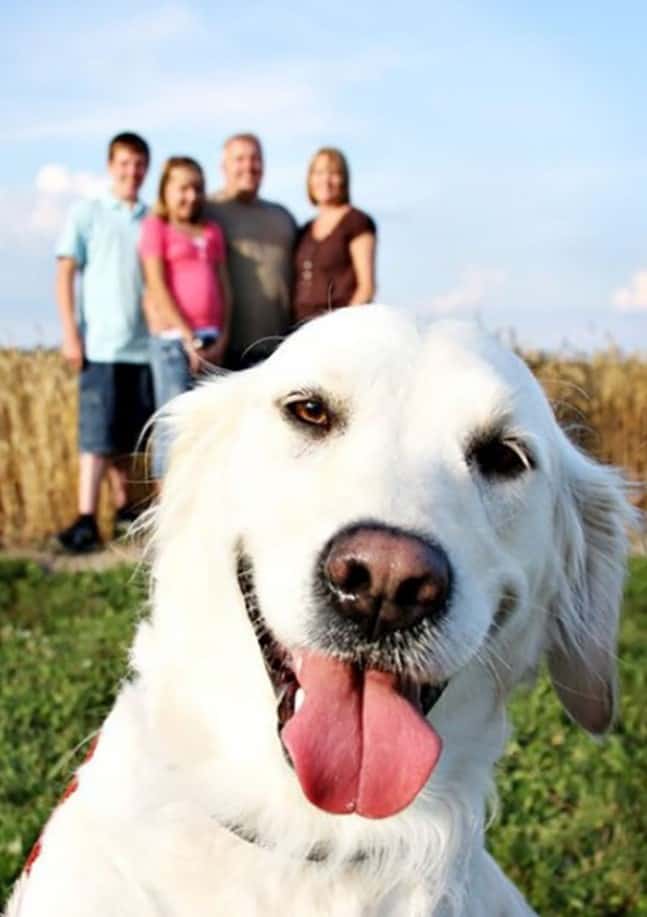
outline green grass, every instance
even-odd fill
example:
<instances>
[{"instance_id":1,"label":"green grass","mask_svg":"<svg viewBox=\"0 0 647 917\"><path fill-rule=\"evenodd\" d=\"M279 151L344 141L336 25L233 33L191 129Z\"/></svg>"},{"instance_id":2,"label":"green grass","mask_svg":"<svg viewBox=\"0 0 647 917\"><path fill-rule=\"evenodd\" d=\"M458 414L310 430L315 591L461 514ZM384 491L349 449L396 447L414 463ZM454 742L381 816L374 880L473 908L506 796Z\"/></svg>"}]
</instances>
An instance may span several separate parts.
<instances>
[{"instance_id":1,"label":"green grass","mask_svg":"<svg viewBox=\"0 0 647 917\"><path fill-rule=\"evenodd\" d=\"M490 834L490 850L542 915L579 915L607 917L618 915L647 915L647 813L646 809L647 755L647 724L643 706L647 693L647 558L632 562L632 575L627 585L619 651L621 692L620 716L612 735L600 743L592 740L565 717L547 680L543 678L531 694L518 696L511 705L515 732L506 756L500 763L497 782L501 803L500 817Z\"/></svg>"},{"instance_id":2,"label":"green grass","mask_svg":"<svg viewBox=\"0 0 647 917\"><path fill-rule=\"evenodd\" d=\"M0 764L0 902L6 899L9 887L53 806L61 795L85 752L77 746L99 727L111 705L126 668L128 648L144 592L142 578L134 576L132 567L118 568L105 573L47 574L31 562L10 561L0 563Z\"/></svg>"},{"instance_id":3,"label":"green grass","mask_svg":"<svg viewBox=\"0 0 647 917\"><path fill-rule=\"evenodd\" d=\"M518 696L511 705L516 733L498 772L500 813L489 834L489 845L495 856L543 917L647 915L645 779L647 774L647 724L641 713L647 687L647 559L635 559L627 589L620 649L622 692L621 716L615 733L603 743L593 742L567 721L544 678L531 693ZM99 726L126 671L128 647L144 596L143 578L127 566L102 573L48 574L29 561L0 562L0 873L0 902L6 895L40 829L85 753L84 741Z\"/></svg>"}]
</instances>

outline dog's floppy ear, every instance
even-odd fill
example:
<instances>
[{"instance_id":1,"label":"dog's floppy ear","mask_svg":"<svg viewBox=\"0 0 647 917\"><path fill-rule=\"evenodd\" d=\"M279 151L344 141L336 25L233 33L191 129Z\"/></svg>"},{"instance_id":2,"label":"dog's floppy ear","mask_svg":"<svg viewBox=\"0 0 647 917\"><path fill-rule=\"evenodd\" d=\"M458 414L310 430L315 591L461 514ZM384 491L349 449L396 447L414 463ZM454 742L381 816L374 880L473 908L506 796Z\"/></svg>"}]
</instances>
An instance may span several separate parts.
<instances>
[{"instance_id":1,"label":"dog's floppy ear","mask_svg":"<svg viewBox=\"0 0 647 917\"><path fill-rule=\"evenodd\" d=\"M557 565L557 589L550 611L548 666L553 685L565 709L575 721L592 734L601 734L609 728L614 718L616 694L616 640L627 554L627 528L634 515L625 495L626 486L617 472L586 458L560 433L563 446L561 484L555 506Z\"/></svg>"}]
</instances>

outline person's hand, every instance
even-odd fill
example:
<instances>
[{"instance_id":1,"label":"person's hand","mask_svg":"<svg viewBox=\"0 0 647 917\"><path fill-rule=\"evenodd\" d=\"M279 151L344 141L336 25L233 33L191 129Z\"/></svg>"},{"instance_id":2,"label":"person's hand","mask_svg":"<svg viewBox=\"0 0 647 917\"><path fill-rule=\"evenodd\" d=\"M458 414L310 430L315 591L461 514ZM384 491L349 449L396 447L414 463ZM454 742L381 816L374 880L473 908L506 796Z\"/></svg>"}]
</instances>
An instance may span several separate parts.
<instances>
[{"instance_id":1,"label":"person's hand","mask_svg":"<svg viewBox=\"0 0 647 917\"><path fill-rule=\"evenodd\" d=\"M220 336L212 343L201 350L200 355L203 361L209 364L217 366L221 366L224 362L227 345L227 341L224 337Z\"/></svg>"},{"instance_id":2,"label":"person's hand","mask_svg":"<svg viewBox=\"0 0 647 917\"><path fill-rule=\"evenodd\" d=\"M68 364L78 372L83 368L84 356L83 342L77 328L64 334L63 341L61 347L61 353Z\"/></svg>"},{"instance_id":3,"label":"person's hand","mask_svg":"<svg viewBox=\"0 0 647 917\"><path fill-rule=\"evenodd\" d=\"M199 373L203 359L203 349L196 350L193 343L193 337L191 336L183 339L183 346L188 358L190 371L193 376Z\"/></svg>"}]
</instances>

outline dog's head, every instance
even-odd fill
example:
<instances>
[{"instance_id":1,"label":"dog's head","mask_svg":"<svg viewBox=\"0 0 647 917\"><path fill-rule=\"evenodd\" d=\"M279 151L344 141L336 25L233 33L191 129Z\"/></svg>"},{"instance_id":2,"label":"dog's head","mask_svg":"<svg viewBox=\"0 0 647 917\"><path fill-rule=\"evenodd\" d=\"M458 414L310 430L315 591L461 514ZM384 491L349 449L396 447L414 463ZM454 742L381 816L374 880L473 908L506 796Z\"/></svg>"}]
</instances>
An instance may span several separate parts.
<instances>
[{"instance_id":1,"label":"dog's head","mask_svg":"<svg viewBox=\"0 0 647 917\"><path fill-rule=\"evenodd\" d=\"M562 433L540 388L523 362L472 324L422 323L383 306L343 310L302 327L262 366L203 385L177 402L172 415L176 438L159 514L156 577L157 630L168 634L166 655L178 655L218 733L245 732L243 756L267 754L268 742L292 765L304 794L325 812L384 817L407 807L455 743L477 756L484 723L511 687L535 669L544 651L557 692L571 716L593 734L608 729L614 710L614 647L626 549L624 532L629 512L618 475L581 455ZM209 697L209 679L220 697Z\"/></svg>"}]
</instances>

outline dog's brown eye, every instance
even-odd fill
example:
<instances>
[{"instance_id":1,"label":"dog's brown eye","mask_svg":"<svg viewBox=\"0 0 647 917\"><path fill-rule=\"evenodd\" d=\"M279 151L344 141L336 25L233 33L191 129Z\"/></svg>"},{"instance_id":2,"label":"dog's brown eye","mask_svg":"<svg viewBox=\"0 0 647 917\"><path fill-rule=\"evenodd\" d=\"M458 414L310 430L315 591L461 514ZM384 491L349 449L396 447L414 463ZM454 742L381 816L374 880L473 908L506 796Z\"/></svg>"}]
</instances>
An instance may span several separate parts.
<instances>
[{"instance_id":1,"label":"dog's brown eye","mask_svg":"<svg viewBox=\"0 0 647 917\"><path fill-rule=\"evenodd\" d=\"M307 425L318 428L324 431L330 429L332 419L330 411L324 401L314 397L291 402L285 406L290 415L300 422Z\"/></svg>"},{"instance_id":2,"label":"dog's brown eye","mask_svg":"<svg viewBox=\"0 0 647 917\"><path fill-rule=\"evenodd\" d=\"M507 441L497 437L475 443L470 449L467 456L468 464L475 465L484 477L499 477L509 479L516 477L533 467L532 460L521 444L515 441Z\"/></svg>"}]
</instances>

